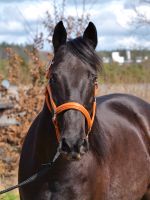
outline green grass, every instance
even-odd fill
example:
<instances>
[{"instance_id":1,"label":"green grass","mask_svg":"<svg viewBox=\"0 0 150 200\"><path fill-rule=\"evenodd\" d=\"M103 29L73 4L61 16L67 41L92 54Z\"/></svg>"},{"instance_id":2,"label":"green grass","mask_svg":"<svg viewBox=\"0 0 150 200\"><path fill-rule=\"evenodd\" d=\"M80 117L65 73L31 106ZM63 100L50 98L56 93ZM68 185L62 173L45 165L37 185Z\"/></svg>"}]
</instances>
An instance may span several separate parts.
<instances>
[{"instance_id":1,"label":"green grass","mask_svg":"<svg viewBox=\"0 0 150 200\"><path fill-rule=\"evenodd\" d=\"M10 193L5 194L0 196L0 200L19 200L19 196L15 194L10 192Z\"/></svg>"},{"instance_id":2,"label":"green grass","mask_svg":"<svg viewBox=\"0 0 150 200\"><path fill-rule=\"evenodd\" d=\"M1 60L0 58L0 74L1 74L5 77L3 78L7 78L8 70L8 62L4 60Z\"/></svg>"},{"instance_id":3,"label":"green grass","mask_svg":"<svg viewBox=\"0 0 150 200\"><path fill-rule=\"evenodd\" d=\"M133 83L131 84L138 83L149 83L150 81L149 75L150 73L150 64L147 60L147 62L139 64L125 64L120 66L117 64L116 63L106 64L103 65L103 71L101 75L100 74L100 79L102 83L116 83L114 84L121 83Z\"/></svg>"}]
</instances>

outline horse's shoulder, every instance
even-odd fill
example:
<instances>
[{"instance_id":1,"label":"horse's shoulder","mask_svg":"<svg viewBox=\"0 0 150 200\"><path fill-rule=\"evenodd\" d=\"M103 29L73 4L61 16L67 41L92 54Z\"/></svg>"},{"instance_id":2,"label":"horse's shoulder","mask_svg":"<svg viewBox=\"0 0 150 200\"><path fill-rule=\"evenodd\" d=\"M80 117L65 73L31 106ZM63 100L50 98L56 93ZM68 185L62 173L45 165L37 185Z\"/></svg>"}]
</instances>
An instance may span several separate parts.
<instances>
[{"instance_id":1,"label":"horse's shoulder","mask_svg":"<svg viewBox=\"0 0 150 200\"><path fill-rule=\"evenodd\" d=\"M97 97L97 105L98 109L100 107L109 107L110 109L111 105L115 105L117 104L119 106L125 106L129 108L130 106L134 106L131 108L138 108L143 107L143 109L146 108L146 109L150 109L150 104L142 99L133 95L121 93L113 93L115 94L110 94L102 96Z\"/></svg>"},{"instance_id":2,"label":"horse's shoulder","mask_svg":"<svg viewBox=\"0 0 150 200\"><path fill-rule=\"evenodd\" d=\"M97 115L100 120L104 121L109 120L109 119L114 121L116 120L121 122L120 119L123 118L132 122L136 120L139 123L143 121L144 120L150 126L149 120L150 116L150 104L147 102L143 100L138 97L132 95L126 94L108 94L110 95L105 95L97 98Z\"/></svg>"},{"instance_id":3,"label":"horse's shoulder","mask_svg":"<svg viewBox=\"0 0 150 200\"><path fill-rule=\"evenodd\" d=\"M26 135L25 134L24 142L22 148L22 152L26 151L26 148L30 146L32 147L33 145L34 140L36 132L35 130L37 129L37 125L40 118L40 112L35 118L28 131Z\"/></svg>"}]
</instances>

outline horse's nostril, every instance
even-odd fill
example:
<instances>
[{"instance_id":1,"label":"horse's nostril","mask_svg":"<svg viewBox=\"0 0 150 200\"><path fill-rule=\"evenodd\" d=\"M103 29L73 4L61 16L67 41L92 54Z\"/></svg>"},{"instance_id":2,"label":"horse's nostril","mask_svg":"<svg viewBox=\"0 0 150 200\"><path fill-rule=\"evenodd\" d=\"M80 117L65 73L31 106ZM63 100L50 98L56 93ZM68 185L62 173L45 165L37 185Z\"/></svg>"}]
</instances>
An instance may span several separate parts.
<instances>
[{"instance_id":1,"label":"horse's nostril","mask_svg":"<svg viewBox=\"0 0 150 200\"><path fill-rule=\"evenodd\" d=\"M71 152L71 149L65 138L63 138L61 144L61 150L64 152L69 152L67 153Z\"/></svg>"},{"instance_id":2,"label":"horse's nostril","mask_svg":"<svg viewBox=\"0 0 150 200\"><path fill-rule=\"evenodd\" d=\"M89 147L89 144L87 139L82 139L84 140L80 140L78 144L79 153L83 154L88 151Z\"/></svg>"},{"instance_id":3,"label":"horse's nostril","mask_svg":"<svg viewBox=\"0 0 150 200\"><path fill-rule=\"evenodd\" d=\"M65 155L71 155L72 159L74 157L77 159L78 156L81 155L85 154L88 150L89 149L88 146L89 146L88 141L87 139L80 139L75 141L74 143L70 140L68 139L70 138L65 139L67 138L62 138L60 145L60 152Z\"/></svg>"}]
</instances>

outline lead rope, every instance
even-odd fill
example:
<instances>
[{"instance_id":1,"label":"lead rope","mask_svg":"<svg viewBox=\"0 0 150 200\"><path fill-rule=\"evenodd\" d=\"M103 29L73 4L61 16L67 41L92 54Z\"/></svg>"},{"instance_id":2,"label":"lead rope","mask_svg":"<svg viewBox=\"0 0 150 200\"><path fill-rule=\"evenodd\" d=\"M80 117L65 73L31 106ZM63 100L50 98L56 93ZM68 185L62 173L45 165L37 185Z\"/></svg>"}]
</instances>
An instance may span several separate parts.
<instances>
[{"instance_id":1,"label":"lead rope","mask_svg":"<svg viewBox=\"0 0 150 200\"><path fill-rule=\"evenodd\" d=\"M36 180L41 177L49 171L49 170L53 165L59 156L60 154L58 150L57 151L52 161L48 163L44 164L42 164L43 168L41 170L34 174L30 177L18 184L14 186L12 186L4 190L0 191L0 195L1 195L8 192L13 190L17 188L19 188L28 184L35 181Z\"/></svg>"}]
</instances>

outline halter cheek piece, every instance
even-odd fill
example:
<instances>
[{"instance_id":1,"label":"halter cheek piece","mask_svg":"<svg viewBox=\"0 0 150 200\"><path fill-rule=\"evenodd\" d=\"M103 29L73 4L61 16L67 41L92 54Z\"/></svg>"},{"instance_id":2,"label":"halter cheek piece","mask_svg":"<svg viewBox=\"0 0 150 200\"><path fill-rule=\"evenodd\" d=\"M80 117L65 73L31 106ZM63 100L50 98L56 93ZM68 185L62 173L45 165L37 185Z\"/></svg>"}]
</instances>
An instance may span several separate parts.
<instances>
[{"instance_id":1,"label":"halter cheek piece","mask_svg":"<svg viewBox=\"0 0 150 200\"><path fill-rule=\"evenodd\" d=\"M87 138L90 132L94 121L96 110L96 99L95 95L96 95L97 82L95 82L94 95L93 109L92 118L86 108L82 105L76 102L71 102L65 103L57 107L53 99L50 85L48 84L46 88L46 103L48 108L51 113L53 113L53 117L52 120L55 128L56 134L56 136L59 143L60 139L60 132L57 119L57 115L63 112L64 111L72 109L80 111L84 116L87 122L88 129ZM49 69L48 73L47 78L49 77L50 71Z\"/></svg>"}]
</instances>

